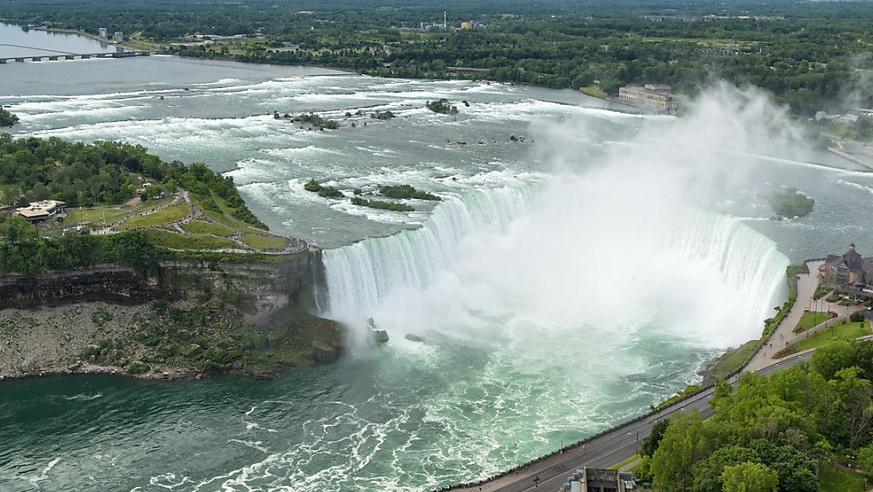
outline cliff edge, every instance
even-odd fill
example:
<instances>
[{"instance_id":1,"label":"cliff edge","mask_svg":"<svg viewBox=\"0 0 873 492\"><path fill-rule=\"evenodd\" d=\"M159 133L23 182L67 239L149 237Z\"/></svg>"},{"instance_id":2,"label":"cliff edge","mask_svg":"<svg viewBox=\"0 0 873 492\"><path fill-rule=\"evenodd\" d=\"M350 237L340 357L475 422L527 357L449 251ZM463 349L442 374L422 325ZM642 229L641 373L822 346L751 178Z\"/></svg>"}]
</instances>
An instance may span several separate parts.
<instances>
[{"instance_id":1,"label":"cliff edge","mask_svg":"<svg viewBox=\"0 0 873 492\"><path fill-rule=\"evenodd\" d=\"M156 273L144 274L123 266L105 265L28 275L10 275L0 278L0 378L79 373L114 373L156 378L193 377L221 373L237 373L259 378L275 377L287 368L335 360L342 347L343 333L338 323L308 314L312 284L321 267L320 252L314 250L257 261L247 260L241 254L239 261L177 260L160 262Z\"/></svg>"}]
</instances>

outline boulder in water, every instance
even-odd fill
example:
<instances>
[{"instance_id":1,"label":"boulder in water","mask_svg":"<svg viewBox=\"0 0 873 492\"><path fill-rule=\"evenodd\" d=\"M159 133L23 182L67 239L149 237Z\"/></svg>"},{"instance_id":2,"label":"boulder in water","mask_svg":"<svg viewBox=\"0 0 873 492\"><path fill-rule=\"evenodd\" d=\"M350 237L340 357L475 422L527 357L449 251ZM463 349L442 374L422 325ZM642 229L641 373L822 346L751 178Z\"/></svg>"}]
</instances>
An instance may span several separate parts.
<instances>
[{"instance_id":1,"label":"boulder in water","mask_svg":"<svg viewBox=\"0 0 873 492\"><path fill-rule=\"evenodd\" d=\"M385 343L389 341L389 336L386 330L372 330L373 339L377 344L381 344Z\"/></svg>"},{"instance_id":2,"label":"boulder in water","mask_svg":"<svg viewBox=\"0 0 873 492\"><path fill-rule=\"evenodd\" d=\"M424 337L412 334L407 334L405 337L407 340L420 343L424 343L425 341Z\"/></svg>"}]
</instances>

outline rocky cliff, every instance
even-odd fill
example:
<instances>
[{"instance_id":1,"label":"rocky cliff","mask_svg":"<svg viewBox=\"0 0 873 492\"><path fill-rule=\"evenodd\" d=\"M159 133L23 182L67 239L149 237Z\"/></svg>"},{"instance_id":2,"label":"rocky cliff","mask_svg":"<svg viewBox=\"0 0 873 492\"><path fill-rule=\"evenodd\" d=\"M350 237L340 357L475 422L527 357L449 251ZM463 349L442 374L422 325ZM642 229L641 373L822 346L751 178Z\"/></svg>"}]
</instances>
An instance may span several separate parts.
<instances>
[{"instance_id":1,"label":"rocky cliff","mask_svg":"<svg viewBox=\"0 0 873 492\"><path fill-rule=\"evenodd\" d=\"M161 263L157 273L147 277L129 269L111 265L30 276L10 276L0 279L0 378L68 372L118 372L155 377L191 376L211 373L232 372L267 378L288 367L335 359L342 345L342 332L336 323L307 314L314 280L320 277L320 251L311 251L295 255L260 257L258 261L233 261L181 260Z\"/></svg>"}]
</instances>

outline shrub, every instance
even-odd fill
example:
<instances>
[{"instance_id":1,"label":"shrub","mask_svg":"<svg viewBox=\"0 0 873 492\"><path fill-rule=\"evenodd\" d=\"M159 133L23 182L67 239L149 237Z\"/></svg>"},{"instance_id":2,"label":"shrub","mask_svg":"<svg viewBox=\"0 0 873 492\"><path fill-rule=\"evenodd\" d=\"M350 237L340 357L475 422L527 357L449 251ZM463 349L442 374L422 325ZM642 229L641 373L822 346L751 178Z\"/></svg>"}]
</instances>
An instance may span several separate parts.
<instances>
[{"instance_id":1,"label":"shrub","mask_svg":"<svg viewBox=\"0 0 873 492\"><path fill-rule=\"evenodd\" d=\"M131 362L127 367L127 372L130 374L141 374L149 371L151 366L142 361L137 360Z\"/></svg>"},{"instance_id":2,"label":"shrub","mask_svg":"<svg viewBox=\"0 0 873 492\"><path fill-rule=\"evenodd\" d=\"M318 195L322 197L331 198L340 198L344 196L337 188L329 186L321 186L318 191Z\"/></svg>"},{"instance_id":3,"label":"shrub","mask_svg":"<svg viewBox=\"0 0 873 492\"><path fill-rule=\"evenodd\" d=\"M450 104L448 100L444 98L437 101L427 101L426 106L431 111L442 114L449 114L453 115L458 113L457 107Z\"/></svg>"},{"instance_id":4,"label":"shrub","mask_svg":"<svg viewBox=\"0 0 873 492\"><path fill-rule=\"evenodd\" d=\"M375 200L369 200L357 197L353 197L351 200L352 204L370 208L397 211L415 211L414 207L402 203L390 202Z\"/></svg>"},{"instance_id":5,"label":"shrub","mask_svg":"<svg viewBox=\"0 0 873 492\"><path fill-rule=\"evenodd\" d=\"M382 195L390 198L403 199L415 199L435 201L441 201L440 197L426 192L417 190L410 185L398 185L396 186L382 186L379 191Z\"/></svg>"},{"instance_id":6,"label":"shrub","mask_svg":"<svg viewBox=\"0 0 873 492\"><path fill-rule=\"evenodd\" d=\"M313 192L317 192L321 189L321 185L315 180L313 179L308 182L304 185L304 189L307 191Z\"/></svg>"}]
</instances>

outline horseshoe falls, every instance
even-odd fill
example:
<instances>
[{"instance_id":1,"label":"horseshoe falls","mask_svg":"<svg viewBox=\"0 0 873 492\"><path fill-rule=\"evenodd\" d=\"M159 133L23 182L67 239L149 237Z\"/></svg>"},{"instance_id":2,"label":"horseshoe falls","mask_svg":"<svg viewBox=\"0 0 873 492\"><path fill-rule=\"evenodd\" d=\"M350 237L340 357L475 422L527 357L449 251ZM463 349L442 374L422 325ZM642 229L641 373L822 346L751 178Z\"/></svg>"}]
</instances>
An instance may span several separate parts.
<instances>
[{"instance_id":1,"label":"horseshoe falls","mask_svg":"<svg viewBox=\"0 0 873 492\"><path fill-rule=\"evenodd\" d=\"M540 331L554 331L572 341L579 326L590 326L604 336L645 332L658 325L658 330L692 344L714 349L735 346L755 336L778 294L783 294L784 272L789 260L777 250L775 243L735 219L697 210L671 215L668 221L650 222L658 218L628 217L617 225L607 225L596 218L598 206L571 218L560 214L575 205L558 200L543 204L542 187L519 190L505 189L456 197L441 203L422 227L387 237L368 239L323 253L329 303L325 313L355 328L355 343L363 343L373 325L399 337L468 337L482 329L499 337L521 335L505 333L509 326L523 326L535 336Z\"/></svg>"}]
</instances>

